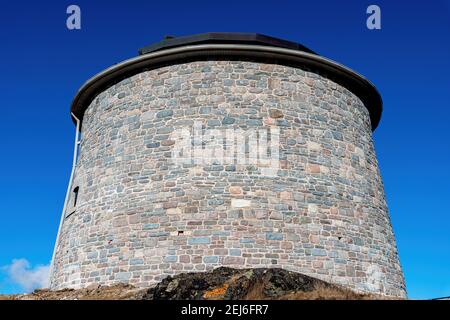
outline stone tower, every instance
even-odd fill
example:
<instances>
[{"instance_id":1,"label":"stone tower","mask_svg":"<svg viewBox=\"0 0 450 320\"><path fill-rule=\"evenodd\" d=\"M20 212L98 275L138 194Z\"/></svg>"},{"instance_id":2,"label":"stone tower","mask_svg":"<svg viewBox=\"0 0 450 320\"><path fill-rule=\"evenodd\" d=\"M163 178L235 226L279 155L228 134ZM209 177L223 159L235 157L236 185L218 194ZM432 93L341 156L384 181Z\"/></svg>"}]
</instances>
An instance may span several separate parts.
<instances>
[{"instance_id":1,"label":"stone tower","mask_svg":"<svg viewBox=\"0 0 450 320\"><path fill-rule=\"evenodd\" d=\"M147 286L176 273L209 270L219 266L241 267L281 267L362 291L404 297L406 291L371 135L381 117L382 103L379 93L368 80L346 67L316 54L300 44L257 34L235 33L208 33L189 37L170 38L141 49L138 56L115 65L99 73L84 84L75 97L71 107L72 117L77 126L74 163L52 262L51 288L80 288L92 283L109 284L125 282L138 286Z\"/></svg>"}]
</instances>

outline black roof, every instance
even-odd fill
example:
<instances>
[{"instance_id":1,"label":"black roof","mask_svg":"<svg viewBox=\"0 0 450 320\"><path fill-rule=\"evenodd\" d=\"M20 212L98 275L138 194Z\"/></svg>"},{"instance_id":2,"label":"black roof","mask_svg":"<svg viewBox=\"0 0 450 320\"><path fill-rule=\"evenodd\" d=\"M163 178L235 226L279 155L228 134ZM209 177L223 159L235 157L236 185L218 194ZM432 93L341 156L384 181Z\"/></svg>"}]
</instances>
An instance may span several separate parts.
<instances>
[{"instance_id":1,"label":"black roof","mask_svg":"<svg viewBox=\"0 0 450 320\"><path fill-rule=\"evenodd\" d=\"M267 46L278 47L301 51L316 54L315 52L306 47L301 44L294 42L256 33L212 32L208 33L177 37L167 36L162 40L144 47L139 50L139 54L141 55L161 50L166 49L189 45L210 44L212 43L217 44L223 44L227 43L232 44L247 44Z\"/></svg>"}]
</instances>

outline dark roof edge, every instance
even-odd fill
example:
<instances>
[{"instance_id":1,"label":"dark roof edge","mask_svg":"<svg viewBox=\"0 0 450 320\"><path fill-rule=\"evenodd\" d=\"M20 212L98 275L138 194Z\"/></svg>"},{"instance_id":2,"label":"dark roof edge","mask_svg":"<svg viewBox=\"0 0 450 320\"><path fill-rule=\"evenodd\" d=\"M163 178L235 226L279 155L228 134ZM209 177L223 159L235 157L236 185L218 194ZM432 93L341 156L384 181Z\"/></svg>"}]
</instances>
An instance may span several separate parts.
<instances>
[{"instance_id":1,"label":"dark roof edge","mask_svg":"<svg viewBox=\"0 0 450 320\"><path fill-rule=\"evenodd\" d=\"M211 32L209 33L198 34L178 37L168 38L144 47L139 50L139 55L147 54L153 52L166 49L189 45L206 44L214 43L217 44L241 44L258 45L278 47L302 51L314 54L318 54L310 49L298 43L265 35L256 33L219 32Z\"/></svg>"},{"instance_id":2,"label":"dark roof edge","mask_svg":"<svg viewBox=\"0 0 450 320\"><path fill-rule=\"evenodd\" d=\"M380 94L372 83L364 77L350 69L329 59L307 52L285 48L256 45L236 44L219 44L215 43L183 46L151 52L122 62L99 73L90 79L80 88L71 105L71 112L78 118L82 120L85 111L94 98L102 91L126 78L146 70L156 69L163 66L183 63L189 61L224 59L231 60L238 60L263 61L269 63L294 66L303 66L324 73L327 77L346 88L360 98L364 105L369 111L372 129L375 130L381 118L382 108L382 100Z\"/></svg>"}]
</instances>

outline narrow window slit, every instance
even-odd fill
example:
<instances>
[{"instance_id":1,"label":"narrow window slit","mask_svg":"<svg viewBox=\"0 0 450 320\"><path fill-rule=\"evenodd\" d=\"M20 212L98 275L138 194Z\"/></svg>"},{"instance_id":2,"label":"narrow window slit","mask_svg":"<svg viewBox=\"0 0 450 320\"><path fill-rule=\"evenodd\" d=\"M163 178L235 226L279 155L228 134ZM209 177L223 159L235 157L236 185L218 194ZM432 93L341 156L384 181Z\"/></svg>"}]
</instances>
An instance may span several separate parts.
<instances>
[{"instance_id":1,"label":"narrow window slit","mask_svg":"<svg viewBox=\"0 0 450 320\"><path fill-rule=\"evenodd\" d=\"M78 199L79 188L78 186L74 188L73 193L74 200L73 203L73 207L76 207Z\"/></svg>"}]
</instances>

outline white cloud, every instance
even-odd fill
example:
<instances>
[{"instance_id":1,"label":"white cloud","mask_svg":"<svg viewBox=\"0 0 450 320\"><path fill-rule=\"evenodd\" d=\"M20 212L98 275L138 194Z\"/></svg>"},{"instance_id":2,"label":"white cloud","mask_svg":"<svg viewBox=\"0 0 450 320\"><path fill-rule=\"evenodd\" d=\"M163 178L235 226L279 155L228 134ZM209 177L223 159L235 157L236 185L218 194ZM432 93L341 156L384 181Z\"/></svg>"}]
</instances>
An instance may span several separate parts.
<instances>
[{"instance_id":1,"label":"white cloud","mask_svg":"<svg viewBox=\"0 0 450 320\"><path fill-rule=\"evenodd\" d=\"M8 282L19 285L25 292L31 292L36 289L41 288L46 288L48 285L49 265L38 265L32 268L30 262L26 259L23 258L19 259L13 259L12 263L2 268L6 273Z\"/></svg>"}]
</instances>

